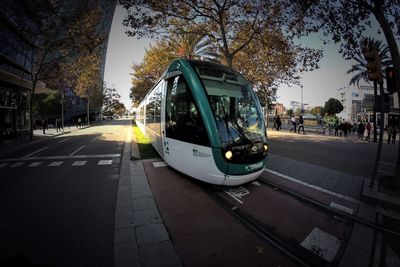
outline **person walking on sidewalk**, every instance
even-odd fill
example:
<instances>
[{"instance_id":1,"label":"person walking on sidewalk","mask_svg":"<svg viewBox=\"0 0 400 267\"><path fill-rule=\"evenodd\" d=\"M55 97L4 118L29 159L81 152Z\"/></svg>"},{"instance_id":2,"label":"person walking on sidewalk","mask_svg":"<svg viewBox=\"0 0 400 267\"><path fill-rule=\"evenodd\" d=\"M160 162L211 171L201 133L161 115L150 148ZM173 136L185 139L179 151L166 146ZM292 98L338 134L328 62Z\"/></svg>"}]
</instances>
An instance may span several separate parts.
<instances>
[{"instance_id":1,"label":"person walking on sidewalk","mask_svg":"<svg viewBox=\"0 0 400 267\"><path fill-rule=\"evenodd\" d=\"M281 130L281 128L282 122L279 115L277 115L276 122L276 129L277 131Z\"/></svg>"},{"instance_id":2,"label":"person walking on sidewalk","mask_svg":"<svg viewBox=\"0 0 400 267\"><path fill-rule=\"evenodd\" d=\"M57 119L57 127L58 131L62 132L60 131L64 129L62 129L62 124L61 119Z\"/></svg>"},{"instance_id":3,"label":"person walking on sidewalk","mask_svg":"<svg viewBox=\"0 0 400 267\"><path fill-rule=\"evenodd\" d=\"M43 118L42 123L42 124L43 133L44 135L47 128L47 121L44 119Z\"/></svg>"},{"instance_id":4,"label":"person walking on sidewalk","mask_svg":"<svg viewBox=\"0 0 400 267\"><path fill-rule=\"evenodd\" d=\"M294 131L295 134L296 132L296 128L297 130L296 124L297 126L296 119L293 115L291 119L292 127L290 130L291 133L293 129Z\"/></svg>"},{"instance_id":5,"label":"person walking on sidewalk","mask_svg":"<svg viewBox=\"0 0 400 267\"><path fill-rule=\"evenodd\" d=\"M78 129L81 125L82 121L80 117L78 119L77 127Z\"/></svg>"},{"instance_id":6,"label":"person walking on sidewalk","mask_svg":"<svg viewBox=\"0 0 400 267\"><path fill-rule=\"evenodd\" d=\"M393 125L392 134L392 144L396 144L395 143L397 132L397 126L395 125Z\"/></svg>"},{"instance_id":7,"label":"person walking on sidewalk","mask_svg":"<svg viewBox=\"0 0 400 267\"><path fill-rule=\"evenodd\" d=\"M304 122L302 114L301 116L300 114L299 121L298 134L300 134L300 128L301 130L302 128L303 134L305 134L304 127Z\"/></svg>"},{"instance_id":8,"label":"person walking on sidewalk","mask_svg":"<svg viewBox=\"0 0 400 267\"><path fill-rule=\"evenodd\" d=\"M366 137L366 141L370 141L370 135L372 127L370 122L368 122L366 126L367 135Z\"/></svg>"}]
</instances>

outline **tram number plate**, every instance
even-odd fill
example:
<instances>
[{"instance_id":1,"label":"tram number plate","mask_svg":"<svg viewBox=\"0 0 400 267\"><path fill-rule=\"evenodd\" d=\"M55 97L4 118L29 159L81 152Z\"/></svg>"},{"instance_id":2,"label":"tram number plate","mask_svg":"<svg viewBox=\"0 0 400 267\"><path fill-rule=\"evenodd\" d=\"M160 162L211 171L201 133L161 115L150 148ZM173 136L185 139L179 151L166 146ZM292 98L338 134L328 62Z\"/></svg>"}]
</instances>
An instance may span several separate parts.
<instances>
[{"instance_id":1,"label":"tram number plate","mask_svg":"<svg viewBox=\"0 0 400 267\"><path fill-rule=\"evenodd\" d=\"M260 162L255 164L249 165L248 164L245 168L246 171L254 171L259 169L263 167L263 162Z\"/></svg>"}]
</instances>

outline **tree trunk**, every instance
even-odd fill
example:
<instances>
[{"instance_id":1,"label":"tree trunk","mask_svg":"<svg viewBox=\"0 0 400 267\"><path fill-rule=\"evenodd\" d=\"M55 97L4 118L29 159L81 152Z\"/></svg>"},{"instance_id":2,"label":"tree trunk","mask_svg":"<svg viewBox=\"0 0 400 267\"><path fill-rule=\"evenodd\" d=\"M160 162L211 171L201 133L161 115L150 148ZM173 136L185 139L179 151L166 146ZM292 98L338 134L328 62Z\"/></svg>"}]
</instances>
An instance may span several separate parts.
<instances>
[{"instance_id":1,"label":"tree trunk","mask_svg":"<svg viewBox=\"0 0 400 267\"><path fill-rule=\"evenodd\" d=\"M373 9L373 13L381 27L386 39L389 49L394 67L395 71L395 78L396 84L399 103L400 103L400 55L398 47L391 27L385 16L383 11L382 6L378 5ZM395 186L400 189L400 142L398 142L398 150L394 180Z\"/></svg>"}]
</instances>

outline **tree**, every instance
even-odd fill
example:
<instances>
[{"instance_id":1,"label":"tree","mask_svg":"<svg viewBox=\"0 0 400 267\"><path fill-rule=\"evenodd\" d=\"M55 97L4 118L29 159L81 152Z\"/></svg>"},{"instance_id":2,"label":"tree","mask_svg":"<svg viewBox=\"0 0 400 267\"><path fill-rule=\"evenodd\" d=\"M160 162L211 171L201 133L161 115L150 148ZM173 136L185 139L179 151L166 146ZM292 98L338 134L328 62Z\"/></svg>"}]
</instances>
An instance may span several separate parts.
<instances>
[{"instance_id":1,"label":"tree","mask_svg":"<svg viewBox=\"0 0 400 267\"><path fill-rule=\"evenodd\" d=\"M259 37L254 39L241 51L237 55L235 62L235 68L240 72L252 83L257 94L263 106L275 101L277 86L282 83L289 84L299 84L299 72L308 71L318 68L318 64L323 52L318 50L307 49L293 43L293 41L287 38L279 31L265 30Z\"/></svg>"},{"instance_id":2,"label":"tree","mask_svg":"<svg viewBox=\"0 0 400 267\"><path fill-rule=\"evenodd\" d=\"M65 72L64 78L67 82L74 90L75 94L80 97L86 99L87 107L87 121L89 126L90 120L90 104L94 107L99 107L102 105L103 97L103 82L101 72L102 57L101 46L106 38L105 34L97 31L97 27L101 21L102 13L99 7L98 7L82 15L73 23L69 29L67 37L68 41L72 44L70 49L78 52L76 55L71 57L62 65Z\"/></svg>"},{"instance_id":3,"label":"tree","mask_svg":"<svg viewBox=\"0 0 400 267\"><path fill-rule=\"evenodd\" d=\"M334 115L339 113L344 109L343 106L339 100L332 98L330 98L327 102L326 101L323 109L326 114L330 115Z\"/></svg>"},{"instance_id":4,"label":"tree","mask_svg":"<svg viewBox=\"0 0 400 267\"><path fill-rule=\"evenodd\" d=\"M286 109L286 114L290 117L294 116L293 115L293 110L292 109L288 109L287 111Z\"/></svg>"},{"instance_id":5,"label":"tree","mask_svg":"<svg viewBox=\"0 0 400 267\"><path fill-rule=\"evenodd\" d=\"M103 106L103 115L111 116L112 115L117 113L117 111L121 110L123 105L120 101L121 96L117 93L117 91L114 87L110 87L105 84L104 85L104 90L103 95L104 93ZM124 111L125 110L125 106L123 106Z\"/></svg>"},{"instance_id":6,"label":"tree","mask_svg":"<svg viewBox=\"0 0 400 267\"><path fill-rule=\"evenodd\" d=\"M313 108L312 108L310 112L312 114L316 116L319 115L324 115L325 113L324 108L321 106L317 106Z\"/></svg>"},{"instance_id":7,"label":"tree","mask_svg":"<svg viewBox=\"0 0 400 267\"><path fill-rule=\"evenodd\" d=\"M174 37L174 34L169 38L172 47L178 47L176 54L178 57L182 57L188 59L205 59L213 61L217 61L220 56L217 52L217 48L213 45L210 39L206 35L205 37L194 33L185 33Z\"/></svg>"},{"instance_id":8,"label":"tree","mask_svg":"<svg viewBox=\"0 0 400 267\"><path fill-rule=\"evenodd\" d=\"M76 32L70 31L74 25L79 25L83 29L92 29L94 32L96 24L85 25L81 23L83 17L89 13L89 6L88 1L78 1L73 4L62 1L54 1L40 0L34 1L22 0L20 7L24 9L24 12L31 14L36 23L27 23L22 30L31 37L35 44L34 56L30 62L30 57L26 57L31 67L31 75L32 87L30 101L30 110L32 110L35 96L35 89L39 81L46 82L48 88L60 88L60 81L65 71L63 64L74 58L82 52L79 46L85 44L85 46L92 43L92 47L99 45L104 38L97 38L94 34L90 35L86 35L81 32ZM33 136L33 119L32 112L30 112L31 130L31 140Z\"/></svg>"},{"instance_id":9,"label":"tree","mask_svg":"<svg viewBox=\"0 0 400 267\"><path fill-rule=\"evenodd\" d=\"M172 47L170 43L166 40L161 40L156 43L146 50L143 61L139 64L133 64L132 67L133 72L132 74L132 86L130 90L130 98L132 99L133 103L137 105L145 96L147 93L158 80L162 75L170 62L178 56L175 53L175 47Z\"/></svg>"},{"instance_id":10,"label":"tree","mask_svg":"<svg viewBox=\"0 0 400 267\"><path fill-rule=\"evenodd\" d=\"M354 65L353 64L351 69L345 73L350 74L354 73L354 74L349 83L351 85L357 85L359 88L359 83L361 79L368 83L369 83L368 76L367 66L367 62L362 54L354 54L352 58L358 63ZM388 55L389 48L380 41L372 38L363 38L361 42L361 47L365 47L369 50L373 49L377 51L380 57L381 61L382 70L383 76L385 76L384 72L384 68L389 66L393 63Z\"/></svg>"},{"instance_id":11,"label":"tree","mask_svg":"<svg viewBox=\"0 0 400 267\"><path fill-rule=\"evenodd\" d=\"M60 110L61 112L61 96L60 92L56 91L53 91L49 93L45 93L37 94L35 98L34 99L32 112L35 114L40 114L43 118L47 118L50 115L57 115L58 117Z\"/></svg>"},{"instance_id":12,"label":"tree","mask_svg":"<svg viewBox=\"0 0 400 267\"><path fill-rule=\"evenodd\" d=\"M290 30L290 27L284 27L288 22L289 16L285 16L285 9L280 2L269 0L249 0L235 1L233 0L221 1L214 0L210 1L205 0L201 1L188 0L180 1L136 0L121 0L120 3L128 10L128 14L124 21L124 25L130 28L127 32L129 36L149 37L162 36L168 35L172 33L194 33L200 36L208 36L213 43L217 46L227 65L232 67L235 56L266 29L281 29ZM237 33L246 31L246 35Z\"/></svg>"}]
</instances>

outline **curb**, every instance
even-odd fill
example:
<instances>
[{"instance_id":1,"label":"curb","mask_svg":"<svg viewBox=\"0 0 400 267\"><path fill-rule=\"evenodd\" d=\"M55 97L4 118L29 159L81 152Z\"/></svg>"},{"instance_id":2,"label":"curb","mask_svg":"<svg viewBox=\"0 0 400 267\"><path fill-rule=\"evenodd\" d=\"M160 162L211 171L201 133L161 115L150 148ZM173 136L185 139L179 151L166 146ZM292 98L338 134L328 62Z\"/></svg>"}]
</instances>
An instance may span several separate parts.
<instances>
[{"instance_id":1,"label":"curb","mask_svg":"<svg viewBox=\"0 0 400 267\"><path fill-rule=\"evenodd\" d=\"M377 183L374 183L373 188L369 187L370 181L372 180L368 179L365 179L364 182L363 186L362 195L361 197L363 201L374 204L382 206L388 208L392 208L398 210L400 210L400 198L395 196L385 194L381 192L379 192L378 188Z\"/></svg>"}]
</instances>

